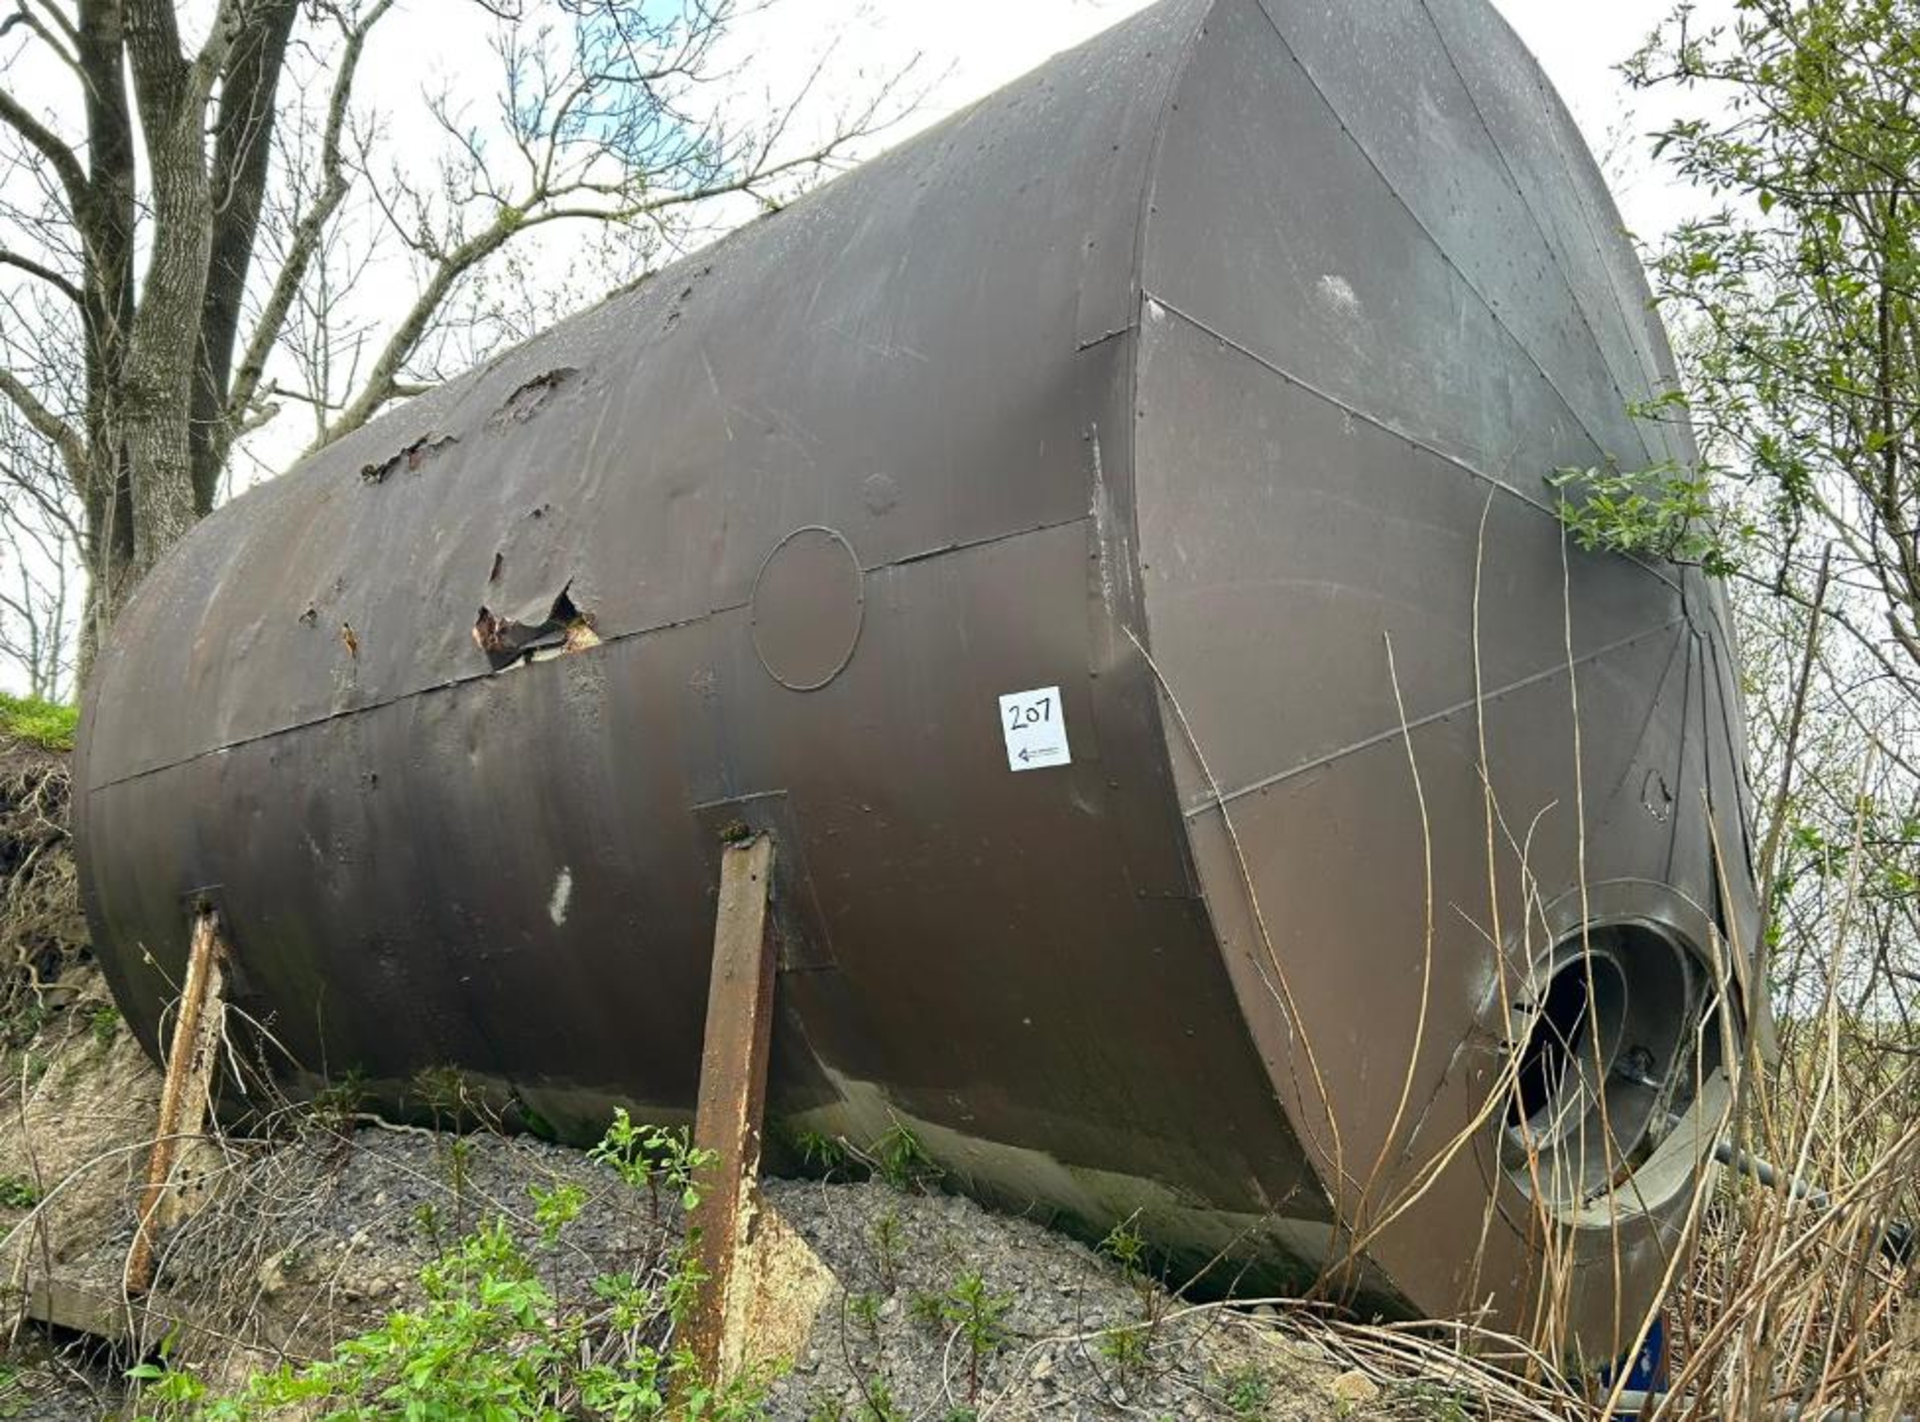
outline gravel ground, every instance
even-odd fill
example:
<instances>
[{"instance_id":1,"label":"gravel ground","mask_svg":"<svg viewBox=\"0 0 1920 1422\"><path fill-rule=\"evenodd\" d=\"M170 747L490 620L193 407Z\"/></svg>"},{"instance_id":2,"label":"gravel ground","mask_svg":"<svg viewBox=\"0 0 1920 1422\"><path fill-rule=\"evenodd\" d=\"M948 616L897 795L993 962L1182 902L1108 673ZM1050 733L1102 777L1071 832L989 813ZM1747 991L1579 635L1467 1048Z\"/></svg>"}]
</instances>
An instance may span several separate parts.
<instances>
[{"instance_id":1,"label":"gravel ground","mask_svg":"<svg viewBox=\"0 0 1920 1422\"><path fill-rule=\"evenodd\" d=\"M525 1243L537 1235L531 1191L571 1183L586 1190L589 1201L580 1222L563 1234L560 1248L539 1251L543 1280L563 1305L588 1297L595 1276L632 1266L639 1252L660 1247L672 1207L663 1201L660 1225L650 1220L648 1203L583 1154L534 1140L483 1134L453 1136L401 1129L363 1128L341 1137L321 1135L241 1161L213 1205L184 1224L167 1242L161 1258L161 1284L171 1298L248 1343L294 1359L323 1355L339 1337L372 1328L391 1310L417 1298L420 1269L483 1222L504 1218Z\"/></svg>"},{"instance_id":2,"label":"gravel ground","mask_svg":"<svg viewBox=\"0 0 1920 1422\"><path fill-rule=\"evenodd\" d=\"M1063 1234L935 1190L903 1191L875 1182L767 1181L764 1200L815 1253L833 1275L808 1341L773 1386L768 1413L776 1422L906 1422L907 1418L1369 1418L1447 1416L1349 1373L1286 1321L1219 1305L1191 1305ZM563 1306L585 1305L597 1276L658 1262L681 1235L671 1199L652 1200L582 1153L527 1138L363 1124L341 1132L310 1126L290 1142L226 1142L202 1152L204 1206L163 1239L154 1314L108 1359L99 1349L56 1352L27 1332L0 1373L0 1420L110 1416L125 1360L176 1333L172 1354L221 1388L280 1360L324 1357L341 1340L420 1300L420 1268L485 1220L504 1219L524 1243L536 1235L532 1192L570 1182L586 1193L587 1205L555 1245L535 1249L543 1280ZM104 1181L56 1242L57 1273L118 1303L118 1281L132 1227L121 1110L94 1113L62 1064L42 1094L59 1109L62 1150L78 1160L104 1154ZM94 1054L73 1080L122 1103L132 1089L119 1070L102 1070L102 1048L77 1042L70 1048Z\"/></svg>"},{"instance_id":3,"label":"gravel ground","mask_svg":"<svg viewBox=\"0 0 1920 1422\"><path fill-rule=\"evenodd\" d=\"M1026 1220L996 1215L959 1196L901 1193L879 1183L837 1184L774 1181L766 1186L766 1198L809 1243L838 1278L841 1289L815 1328L812 1345L774 1389L772 1416L778 1419L945 1418L970 1411L983 1418L1161 1417L1294 1419L1373 1415L1354 1405L1366 1391L1352 1380L1346 1411L1335 1389L1341 1373L1321 1352L1285 1337L1272 1321L1226 1307L1192 1308L1071 1239ZM975 1276L989 1303L983 1311L968 1310L965 1289ZM985 1312L993 1326L969 1330L961 1320Z\"/></svg>"},{"instance_id":4,"label":"gravel ground","mask_svg":"<svg viewBox=\"0 0 1920 1422\"><path fill-rule=\"evenodd\" d=\"M1152 1282L1060 1234L937 1191L901 1192L878 1182L767 1181L764 1199L818 1255L836 1281L806 1346L772 1387L768 1414L778 1422L891 1422L927 1418L1311 1418L1439 1415L1395 1409L1299 1335L1237 1308L1183 1305ZM312 1358L419 1298L419 1268L484 1219L505 1218L525 1240L534 1236L530 1190L572 1181L591 1201L554 1249L539 1251L544 1279L562 1303L588 1298L593 1278L656 1254L679 1236L673 1204L654 1205L578 1152L526 1139L365 1127L341 1138L316 1134L280 1148L235 1150L217 1173L211 1203L165 1240L158 1293L169 1311L192 1317L173 1354L220 1384L285 1357ZM45 1348L14 1358L13 1392L0 1390L0 1419L106 1416L116 1363L58 1367ZM125 1243L117 1236L94 1251L104 1269L117 1268Z\"/></svg>"},{"instance_id":5,"label":"gravel ground","mask_svg":"<svg viewBox=\"0 0 1920 1422\"><path fill-rule=\"evenodd\" d=\"M836 1285L806 1347L772 1388L770 1416L780 1422L946 1418L968 1410L989 1417L1263 1417L1281 1419L1368 1415L1335 1397L1338 1370L1321 1354L1251 1315L1223 1307L1186 1308L1149 1280L1034 1222L992 1213L965 1198L868 1182L767 1181L764 1198L832 1271ZM671 1201L655 1206L578 1152L526 1139L363 1128L326 1149L307 1145L266 1153L239 1168L217 1202L170 1239L161 1267L168 1294L212 1327L201 1366L232 1378L274 1356L314 1356L416 1298L419 1267L483 1219L507 1218L525 1241L534 1236L530 1191L568 1181L586 1190L591 1202L553 1250L539 1250L544 1280L563 1304L588 1299L593 1278L659 1255L679 1236ZM964 1327L968 1279L979 1278L974 1330Z\"/></svg>"}]
</instances>

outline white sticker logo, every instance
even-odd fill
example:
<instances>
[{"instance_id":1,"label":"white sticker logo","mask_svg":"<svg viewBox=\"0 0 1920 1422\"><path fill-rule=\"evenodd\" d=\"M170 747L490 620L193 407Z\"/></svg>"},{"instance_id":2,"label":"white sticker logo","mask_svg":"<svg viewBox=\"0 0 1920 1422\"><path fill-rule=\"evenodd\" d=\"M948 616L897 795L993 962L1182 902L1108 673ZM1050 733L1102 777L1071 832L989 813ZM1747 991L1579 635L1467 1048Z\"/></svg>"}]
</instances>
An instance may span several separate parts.
<instances>
[{"instance_id":1,"label":"white sticker logo","mask_svg":"<svg viewBox=\"0 0 1920 1422\"><path fill-rule=\"evenodd\" d=\"M1069 764L1071 759L1059 688L1054 686L1003 695L999 699L1001 722L1010 770L1017 772L1045 767Z\"/></svg>"}]
</instances>

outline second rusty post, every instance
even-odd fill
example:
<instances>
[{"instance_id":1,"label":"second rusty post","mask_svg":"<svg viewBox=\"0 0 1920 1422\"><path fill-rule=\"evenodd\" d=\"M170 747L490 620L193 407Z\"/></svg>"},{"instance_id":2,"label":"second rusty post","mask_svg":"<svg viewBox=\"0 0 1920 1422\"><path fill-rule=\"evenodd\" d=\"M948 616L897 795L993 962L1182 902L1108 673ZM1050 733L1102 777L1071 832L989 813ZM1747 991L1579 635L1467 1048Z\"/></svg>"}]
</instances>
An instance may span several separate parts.
<instances>
[{"instance_id":1,"label":"second rusty post","mask_svg":"<svg viewBox=\"0 0 1920 1422\"><path fill-rule=\"evenodd\" d=\"M729 1354L728 1323L736 1271L746 1250L758 1208L758 1184L770 1048L777 949L769 914L775 846L765 834L724 848L694 1137L696 1148L714 1153L712 1163L700 1172L702 1196L691 1222L698 1231L697 1257L706 1278L688 1323L689 1340L707 1383L718 1385Z\"/></svg>"},{"instance_id":2,"label":"second rusty post","mask_svg":"<svg viewBox=\"0 0 1920 1422\"><path fill-rule=\"evenodd\" d=\"M156 1226L172 1179L181 1139L199 1135L205 1120L224 1022L223 939L218 915L211 907L200 907L194 914L187 971L170 1049L146 1184L140 1197L136 1234L126 1265L125 1282L129 1294L145 1293L153 1282Z\"/></svg>"}]
</instances>

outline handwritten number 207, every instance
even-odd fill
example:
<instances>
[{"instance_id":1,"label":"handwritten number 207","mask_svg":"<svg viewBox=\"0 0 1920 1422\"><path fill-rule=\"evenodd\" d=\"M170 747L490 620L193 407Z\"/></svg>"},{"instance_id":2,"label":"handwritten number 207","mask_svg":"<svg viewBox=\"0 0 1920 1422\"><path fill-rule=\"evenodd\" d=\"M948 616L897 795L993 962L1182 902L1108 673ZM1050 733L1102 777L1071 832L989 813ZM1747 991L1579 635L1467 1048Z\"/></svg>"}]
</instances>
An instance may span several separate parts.
<instances>
[{"instance_id":1,"label":"handwritten number 207","mask_svg":"<svg viewBox=\"0 0 1920 1422\"><path fill-rule=\"evenodd\" d=\"M1051 697L1044 697L1026 705L1015 704L1009 708L1009 729L1014 731L1051 721Z\"/></svg>"}]
</instances>

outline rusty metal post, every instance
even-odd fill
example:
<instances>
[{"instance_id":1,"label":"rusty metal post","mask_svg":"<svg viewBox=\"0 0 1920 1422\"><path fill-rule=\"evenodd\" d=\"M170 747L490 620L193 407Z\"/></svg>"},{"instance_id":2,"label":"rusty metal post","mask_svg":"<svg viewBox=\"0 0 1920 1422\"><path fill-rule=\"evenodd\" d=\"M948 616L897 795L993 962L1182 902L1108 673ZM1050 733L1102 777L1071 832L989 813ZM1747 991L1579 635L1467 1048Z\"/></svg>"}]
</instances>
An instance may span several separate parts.
<instances>
[{"instance_id":1,"label":"rusty metal post","mask_svg":"<svg viewBox=\"0 0 1920 1422\"><path fill-rule=\"evenodd\" d=\"M702 1196L691 1222L698 1232L697 1255L706 1280L688 1323L690 1343L706 1381L718 1385L730 1347L728 1328L737 1265L747 1246L758 1209L758 1182L767 1082L777 950L769 916L774 850L770 836L762 835L726 848L723 855L695 1129L695 1147L715 1153L713 1162L701 1172Z\"/></svg>"},{"instance_id":2,"label":"rusty metal post","mask_svg":"<svg viewBox=\"0 0 1920 1422\"><path fill-rule=\"evenodd\" d=\"M224 949L217 912L204 907L196 912L186 975L160 1100L157 1128L139 1208L136 1236L126 1264L125 1283L129 1293L146 1293L153 1281L155 1220L166 1194L182 1138L198 1134L204 1124L211 1080L224 1023L222 962Z\"/></svg>"}]
</instances>

